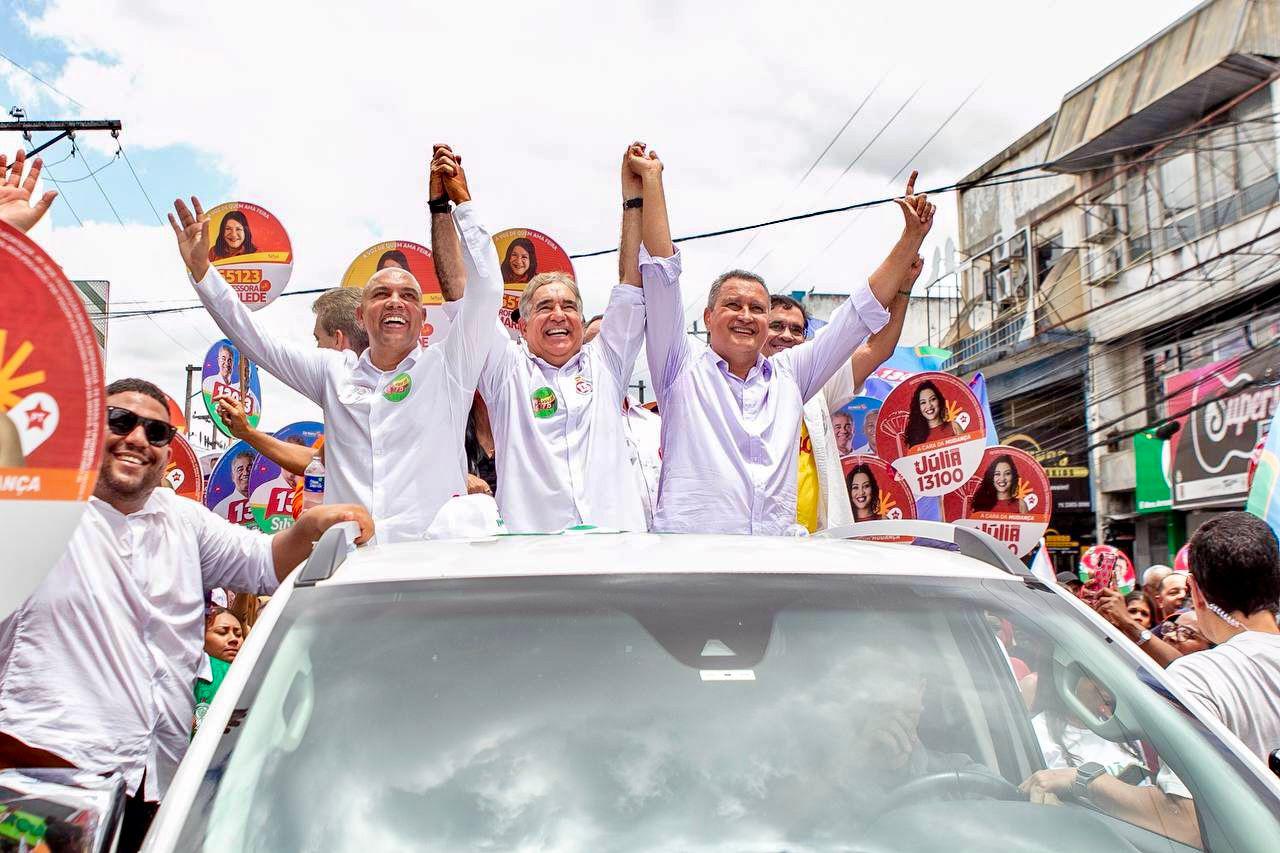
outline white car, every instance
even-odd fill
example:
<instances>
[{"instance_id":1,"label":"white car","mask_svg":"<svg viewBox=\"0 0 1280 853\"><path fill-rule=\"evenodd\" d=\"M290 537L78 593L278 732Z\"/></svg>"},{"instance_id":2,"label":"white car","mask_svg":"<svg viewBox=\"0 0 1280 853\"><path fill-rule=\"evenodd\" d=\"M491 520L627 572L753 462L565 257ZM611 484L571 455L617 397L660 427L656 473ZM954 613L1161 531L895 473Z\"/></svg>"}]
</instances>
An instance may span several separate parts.
<instances>
[{"instance_id":1,"label":"white car","mask_svg":"<svg viewBox=\"0 0 1280 853\"><path fill-rule=\"evenodd\" d=\"M595 534L428 541L348 551L346 530L334 529L264 611L203 722L147 838L146 851L481 850L615 851L1058 850L1067 851L1280 850L1280 786L1268 769L1221 726L1190 709L1148 658L1078 601L1041 582L985 534L929 522L871 522L856 526L859 535L928 537L931 545L823 537L803 538ZM1089 793L1052 804L1029 802L1018 786L1042 768L1097 766L1136 790L1140 801L1175 803L1175 811L1116 815Z\"/></svg>"}]
</instances>

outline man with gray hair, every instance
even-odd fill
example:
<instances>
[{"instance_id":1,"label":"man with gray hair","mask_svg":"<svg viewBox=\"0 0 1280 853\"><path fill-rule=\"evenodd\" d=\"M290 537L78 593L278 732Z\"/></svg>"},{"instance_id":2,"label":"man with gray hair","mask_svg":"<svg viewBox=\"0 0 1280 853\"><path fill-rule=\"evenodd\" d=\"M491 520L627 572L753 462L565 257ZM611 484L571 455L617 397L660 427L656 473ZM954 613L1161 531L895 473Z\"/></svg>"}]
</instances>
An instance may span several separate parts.
<instances>
[{"instance_id":1,"label":"man with gray hair","mask_svg":"<svg viewBox=\"0 0 1280 853\"><path fill-rule=\"evenodd\" d=\"M418 342L424 318L420 285L408 271L388 268L375 273L367 283L356 311L356 324L368 334L369 346L363 353L300 346L266 332L208 261L208 217L193 197L194 212L179 200L170 221L197 294L218 325L243 354L323 408L326 431L325 503L354 503L368 507L378 525L377 539L382 543L421 538L441 506L452 496L466 493L463 436L476 385L492 341L489 331L500 306L502 282L491 237L478 222L459 158L446 146L436 145L430 169L430 193L433 232L461 230L464 260L474 291L455 317L452 331L442 342L425 349Z\"/></svg>"},{"instance_id":2,"label":"man with gray hair","mask_svg":"<svg viewBox=\"0 0 1280 853\"><path fill-rule=\"evenodd\" d=\"M515 532L556 532L582 524L637 531L647 530L643 506L630 467L621 410L634 364L643 340L645 314L638 265L640 207L649 200L642 192L641 175L662 169L659 159L636 142L624 154L621 171L623 205L619 271L620 284L614 287L598 336L585 345L581 295L573 277L561 272L540 272L527 283L519 301L519 340L512 340L495 316L490 333L494 340L479 383L493 429L498 485L496 495L505 529ZM442 281L456 265L457 239L453 238L432 244Z\"/></svg>"}]
</instances>

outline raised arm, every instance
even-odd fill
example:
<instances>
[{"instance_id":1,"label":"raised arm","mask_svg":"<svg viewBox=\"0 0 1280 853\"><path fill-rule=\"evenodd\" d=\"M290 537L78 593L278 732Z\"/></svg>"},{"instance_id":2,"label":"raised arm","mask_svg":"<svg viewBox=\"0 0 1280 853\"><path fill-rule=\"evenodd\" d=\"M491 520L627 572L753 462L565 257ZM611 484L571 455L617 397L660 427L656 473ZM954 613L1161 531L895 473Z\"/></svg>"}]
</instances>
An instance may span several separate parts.
<instances>
[{"instance_id":1,"label":"raised arm","mask_svg":"<svg viewBox=\"0 0 1280 853\"><path fill-rule=\"evenodd\" d=\"M295 475L302 476L317 452L315 449L292 443L282 441L267 433L250 426L246 415L241 405L230 397L216 397L217 413L234 437L244 441L264 456Z\"/></svg>"},{"instance_id":2,"label":"raised arm","mask_svg":"<svg viewBox=\"0 0 1280 853\"><path fill-rule=\"evenodd\" d=\"M322 395L327 359L343 357L333 351L302 347L279 339L261 329L251 313L209 261L208 217L198 199L192 196L192 210L180 199L175 201L176 216L169 213L169 221L174 231L180 251L198 296L218 326L244 355L314 402L319 402Z\"/></svg>"},{"instance_id":3,"label":"raised arm","mask_svg":"<svg viewBox=\"0 0 1280 853\"><path fill-rule=\"evenodd\" d=\"M684 329L684 311L680 286L681 260L671 240L662 177L662 164L655 153L640 146L631 149L628 161L634 171L640 171L643 203L641 221L642 243L640 257L640 268L646 312L645 341L650 374L656 393L662 395L673 382L686 362L690 351L690 345Z\"/></svg>"},{"instance_id":4,"label":"raised arm","mask_svg":"<svg viewBox=\"0 0 1280 853\"><path fill-rule=\"evenodd\" d=\"M55 190L46 191L36 202L31 202L43 165L41 158L35 158L25 179L22 174L26 155L24 150L19 148L10 166L5 155L0 153L0 220L24 233L29 231L49 209L57 195Z\"/></svg>"},{"instance_id":5,"label":"raised arm","mask_svg":"<svg viewBox=\"0 0 1280 853\"><path fill-rule=\"evenodd\" d=\"M641 241L642 209L636 203L643 204L643 185L640 175L631 168L630 161L633 149L644 151L644 144L636 141L624 152L621 165L621 189L623 205L619 248L618 273L620 283L641 287L639 260L639 250Z\"/></svg>"},{"instance_id":6,"label":"raised arm","mask_svg":"<svg viewBox=\"0 0 1280 853\"><path fill-rule=\"evenodd\" d=\"M461 301L465 293L466 269L463 261L461 243L448 208L450 198L445 189L444 178L448 167L436 157L445 146L438 145L434 148L429 180L429 205L431 224L432 254L435 269L445 302Z\"/></svg>"},{"instance_id":7,"label":"raised arm","mask_svg":"<svg viewBox=\"0 0 1280 853\"><path fill-rule=\"evenodd\" d=\"M904 216L904 225L902 233L887 257L869 278L870 289L882 306L889 306L909 274L924 239L932 226L936 207L927 201L927 195L914 195L914 186L918 173L914 170L908 179L905 196L894 200Z\"/></svg>"}]
</instances>

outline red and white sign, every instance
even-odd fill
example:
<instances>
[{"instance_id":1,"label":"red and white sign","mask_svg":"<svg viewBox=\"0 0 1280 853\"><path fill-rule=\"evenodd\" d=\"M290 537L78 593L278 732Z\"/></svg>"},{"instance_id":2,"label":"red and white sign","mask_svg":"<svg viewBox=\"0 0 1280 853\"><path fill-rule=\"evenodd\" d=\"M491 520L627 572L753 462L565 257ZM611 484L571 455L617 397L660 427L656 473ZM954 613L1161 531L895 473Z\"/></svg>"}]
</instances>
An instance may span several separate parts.
<instances>
[{"instance_id":1,"label":"red and white sign","mask_svg":"<svg viewBox=\"0 0 1280 853\"><path fill-rule=\"evenodd\" d=\"M194 451L181 433L176 433L170 444L171 451L170 460L166 468L164 476L167 483L179 495L198 502L203 502L204 486L198 458Z\"/></svg>"},{"instance_id":2,"label":"red and white sign","mask_svg":"<svg viewBox=\"0 0 1280 853\"><path fill-rule=\"evenodd\" d=\"M941 496L957 489L973 476L982 460L986 437L985 420L976 397L966 383L955 376L939 372L926 372L909 376L890 392L881 408L876 426L878 455L890 464L905 480L915 497Z\"/></svg>"},{"instance_id":3,"label":"red and white sign","mask_svg":"<svg viewBox=\"0 0 1280 853\"><path fill-rule=\"evenodd\" d=\"M986 449L977 473L960 488L943 496L941 500L943 518L948 522L985 532L1007 546L1017 557L1024 557L1032 552L1047 530L1052 510L1052 495L1048 478L1040 464L1025 451L1005 446L994 446Z\"/></svg>"}]
</instances>

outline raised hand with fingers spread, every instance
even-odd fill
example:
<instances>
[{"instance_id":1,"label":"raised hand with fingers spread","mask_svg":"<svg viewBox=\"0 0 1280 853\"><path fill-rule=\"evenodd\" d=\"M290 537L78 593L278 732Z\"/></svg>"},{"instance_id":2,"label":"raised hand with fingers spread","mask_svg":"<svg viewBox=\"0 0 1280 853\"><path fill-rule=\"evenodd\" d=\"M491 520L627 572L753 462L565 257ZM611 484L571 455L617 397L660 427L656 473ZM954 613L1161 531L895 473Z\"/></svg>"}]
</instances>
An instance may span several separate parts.
<instances>
[{"instance_id":1,"label":"raised hand with fingers spread","mask_svg":"<svg viewBox=\"0 0 1280 853\"><path fill-rule=\"evenodd\" d=\"M31 202L44 162L38 157L33 161L30 170L24 179L22 174L26 156L25 151L18 149L11 166L4 154L0 155L0 220L26 233L47 213L58 194L56 190L46 191L35 203Z\"/></svg>"},{"instance_id":2,"label":"raised hand with fingers spread","mask_svg":"<svg viewBox=\"0 0 1280 853\"><path fill-rule=\"evenodd\" d=\"M192 195L191 200L193 211L179 198L174 203L176 214L169 214L168 219L175 234L180 252L187 267L195 281L200 282L207 274L210 264L209 257L208 216L198 198Z\"/></svg>"}]
</instances>

